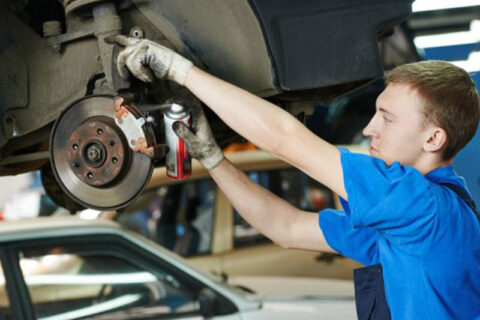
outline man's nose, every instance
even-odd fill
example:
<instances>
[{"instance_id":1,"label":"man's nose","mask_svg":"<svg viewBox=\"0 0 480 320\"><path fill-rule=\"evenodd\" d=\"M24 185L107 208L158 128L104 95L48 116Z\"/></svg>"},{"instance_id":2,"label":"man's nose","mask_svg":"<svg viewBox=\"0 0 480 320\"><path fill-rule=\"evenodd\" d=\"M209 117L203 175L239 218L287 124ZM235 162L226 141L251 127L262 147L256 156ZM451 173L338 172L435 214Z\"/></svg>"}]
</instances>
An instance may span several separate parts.
<instances>
[{"instance_id":1,"label":"man's nose","mask_svg":"<svg viewBox=\"0 0 480 320\"><path fill-rule=\"evenodd\" d=\"M374 116L369 122L366 127L362 130L362 134L367 137L371 138L373 137L375 133L374 122Z\"/></svg>"}]
</instances>

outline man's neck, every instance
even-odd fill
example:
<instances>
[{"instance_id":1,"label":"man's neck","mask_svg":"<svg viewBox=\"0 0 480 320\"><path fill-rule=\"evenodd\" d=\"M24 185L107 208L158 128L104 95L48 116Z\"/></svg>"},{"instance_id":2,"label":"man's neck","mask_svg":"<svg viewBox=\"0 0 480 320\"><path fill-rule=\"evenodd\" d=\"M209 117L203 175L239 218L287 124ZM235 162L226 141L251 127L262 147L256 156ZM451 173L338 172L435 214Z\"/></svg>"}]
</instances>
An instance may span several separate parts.
<instances>
[{"instance_id":1,"label":"man's neck","mask_svg":"<svg viewBox=\"0 0 480 320\"><path fill-rule=\"evenodd\" d=\"M450 165L451 165L453 160L450 160L446 161L440 158L436 157L424 157L424 158L418 161L414 166L415 168L421 172L424 176L431 172L432 171L438 168L443 167Z\"/></svg>"}]
</instances>

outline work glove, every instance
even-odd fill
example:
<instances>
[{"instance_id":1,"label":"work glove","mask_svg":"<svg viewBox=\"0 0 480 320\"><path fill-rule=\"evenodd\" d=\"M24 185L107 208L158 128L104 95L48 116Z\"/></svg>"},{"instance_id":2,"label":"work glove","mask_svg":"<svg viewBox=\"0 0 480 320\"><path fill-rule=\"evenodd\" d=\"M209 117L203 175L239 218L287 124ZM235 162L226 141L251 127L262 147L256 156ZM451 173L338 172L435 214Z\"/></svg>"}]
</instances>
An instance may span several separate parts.
<instances>
[{"instance_id":1,"label":"work glove","mask_svg":"<svg viewBox=\"0 0 480 320\"><path fill-rule=\"evenodd\" d=\"M224 154L214 139L212 132L201 106L195 106L191 108L192 124L189 128L185 123L178 121L173 123L173 130L186 144L188 150L192 157L198 160L202 166L209 170L213 169L221 163L224 158Z\"/></svg>"},{"instance_id":2,"label":"work glove","mask_svg":"<svg viewBox=\"0 0 480 320\"><path fill-rule=\"evenodd\" d=\"M105 40L109 43L115 42L123 48L118 57L117 64L118 72L122 78L127 79L130 73L137 78L144 82L153 82L154 76L160 79L165 78L172 80L183 86L185 79L189 71L193 66L192 62L168 48L149 40L129 37L118 35L111 39Z\"/></svg>"}]
</instances>

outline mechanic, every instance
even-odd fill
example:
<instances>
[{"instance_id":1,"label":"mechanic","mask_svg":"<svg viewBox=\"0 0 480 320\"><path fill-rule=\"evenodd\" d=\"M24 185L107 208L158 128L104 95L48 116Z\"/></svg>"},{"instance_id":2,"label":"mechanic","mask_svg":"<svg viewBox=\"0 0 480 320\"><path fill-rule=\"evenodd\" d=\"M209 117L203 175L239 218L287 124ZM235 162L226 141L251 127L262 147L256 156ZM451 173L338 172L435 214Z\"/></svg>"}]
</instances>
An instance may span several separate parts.
<instances>
[{"instance_id":1,"label":"mechanic","mask_svg":"<svg viewBox=\"0 0 480 320\"><path fill-rule=\"evenodd\" d=\"M339 195L344 211L326 209L317 214L300 210L253 182L226 159L214 139L202 110L194 111L192 130L180 122L174 123L174 130L187 144L192 155L206 168L237 210L254 227L282 247L337 252L369 267L354 270L358 318L363 319L480 319L480 222L463 179L456 175L451 165L453 158L475 134L479 117L479 97L473 81L465 71L449 63L438 61L426 61L403 65L393 70L387 77L387 86L377 99L375 114L362 133L371 138L370 156L352 153L328 143L315 135L286 111L248 92L206 73L175 52L149 40L116 36L115 41L123 48L117 61L121 76L127 78L130 73L144 82L152 82L154 77L170 79L186 87L209 107L229 126L252 143L298 168ZM149 151L145 144L141 152Z\"/></svg>"}]
</instances>

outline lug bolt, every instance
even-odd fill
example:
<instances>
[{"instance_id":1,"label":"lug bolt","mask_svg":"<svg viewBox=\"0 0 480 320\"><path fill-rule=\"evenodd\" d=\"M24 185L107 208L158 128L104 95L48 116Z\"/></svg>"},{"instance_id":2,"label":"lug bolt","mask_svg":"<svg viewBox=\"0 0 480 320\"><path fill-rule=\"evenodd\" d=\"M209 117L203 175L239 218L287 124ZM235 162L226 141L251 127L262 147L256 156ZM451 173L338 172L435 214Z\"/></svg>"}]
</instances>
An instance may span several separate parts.
<instances>
[{"instance_id":1,"label":"lug bolt","mask_svg":"<svg viewBox=\"0 0 480 320\"><path fill-rule=\"evenodd\" d=\"M77 144L73 144L72 148L75 150L78 150L78 145Z\"/></svg>"},{"instance_id":2,"label":"lug bolt","mask_svg":"<svg viewBox=\"0 0 480 320\"><path fill-rule=\"evenodd\" d=\"M88 171L87 176L90 180L91 179L93 178L93 173L89 172Z\"/></svg>"},{"instance_id":3,"label":"lug bolt","mask_svg":"<svg viewBox=\"0 0 480 320\"><path fill-rule=\"evenodd\" d=\"M102 135L103 133L103 131L100 127L98 130L97 128L97 133L98 135Z\"/></svg>"},{"instance_id":4,"label":"lug bolt","mask_svg":"<svg viewBox=\"0 0 480 320\"><path fill-rule=\"evenodd\" d=\"M112 161L114 164L118 163L118 160L115 156L114 158L113 156Z\"/></svg>"}]
</instances>

